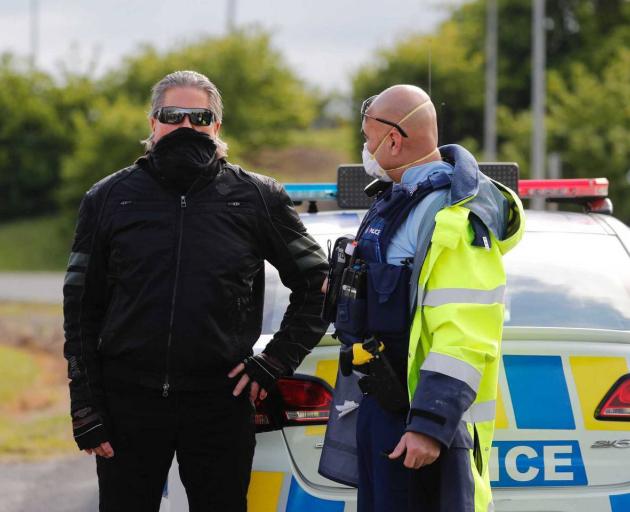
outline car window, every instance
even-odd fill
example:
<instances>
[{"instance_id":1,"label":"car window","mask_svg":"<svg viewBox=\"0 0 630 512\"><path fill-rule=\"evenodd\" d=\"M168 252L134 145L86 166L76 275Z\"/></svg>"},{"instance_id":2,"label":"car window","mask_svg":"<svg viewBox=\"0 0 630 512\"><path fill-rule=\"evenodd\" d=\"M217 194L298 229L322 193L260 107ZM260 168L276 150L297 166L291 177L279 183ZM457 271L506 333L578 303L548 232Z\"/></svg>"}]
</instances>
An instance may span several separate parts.
<instances>
[{"instance_id":1,"label":"car window","mask_svg":"<svg viewBox=\"0 0 630 512\"><path fill-rule=\"evenodd\" d=\"M289 300L290 290L283 285L277 271L273 266L266 264L265 273L266 273L265 286L265 293L263 319L262 334L273 334L278 330L287 307Z\"/></svg>"},{"instance_id":2,"label":"car window","mask_svg":"<svg viewBox=\"0 0 630 512\"><path fill-rule=\"evenodd\" d=\"M283 285L276 269L271 265L266 262L265 269L265 297L262 332L264 334L274 334L279 328L281 323L289 301L290 290ZM340 235L334 235L318 234L313 235L326 254L329 248ZM359 219L353 214L352 219L354 223L349 226L350 228L348 232L355 232L357 228L356 222Z\"/></svg>"},{"instance_id":3,"label":"car window","mask_svg":"<svg viewBox=\"0 0 630 512\"><path fill-rule=\"evenodd\" d=\"M591 234L527 232L521 243L505 257L508 284L507 288L505 326L546 327L571 327L622 330L630 330L630 258L616 236ZM288 303L289 291L282 284L274 268L268 265L263 333L271 334L278 329Z\"/></svg>"},{"instance_id":4,"label":"car window","mask_svg":"<svg viewBox=\"0 0 630 512\"><path fill-rule=\"evenodd\" d=\"M562 233L537 233L528 232L516 249L504 257L508 278L508 288L506 300L506 326L573 327L630 330L630 258L617 238L609 235Z\"/></svg>"}]
</instances>

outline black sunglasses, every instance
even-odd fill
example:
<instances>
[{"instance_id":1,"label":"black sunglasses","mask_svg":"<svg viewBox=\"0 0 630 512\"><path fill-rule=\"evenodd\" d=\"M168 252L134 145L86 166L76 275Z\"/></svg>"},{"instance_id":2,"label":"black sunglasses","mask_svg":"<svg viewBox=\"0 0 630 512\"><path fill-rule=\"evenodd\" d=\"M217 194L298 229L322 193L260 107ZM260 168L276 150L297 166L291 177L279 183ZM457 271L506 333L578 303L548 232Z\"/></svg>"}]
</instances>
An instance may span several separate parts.
<instances>
[{"instance_id":1,"label":"black sunglasses","mask_svg":"<svg viewBox=\"0 0 630 512\"><path fill-rule=\"evenodd\" d=\"M362 103L360 111L361 117L361 122L363 122L363 118L366 117L390 126L397 129L402 137L408 138L408 135L400 125L396 123L382 118L376 117L366 114L367 110L378 95L375 95L368 98Z\"/></svg>"},{"instance_id":2,"label":"black sunglasses","mask_svg":"<svg viewBox=\"0 0 630 512\"><path fill-rule=\"evenodd\" d=\"M197 126L208 126L213 122L214 116L210 110L203 108L183 108L171 106L159 108L154 115L161 123L170 124L180 124L187 115L191 124Z\"/></svg>"}]
</instances>

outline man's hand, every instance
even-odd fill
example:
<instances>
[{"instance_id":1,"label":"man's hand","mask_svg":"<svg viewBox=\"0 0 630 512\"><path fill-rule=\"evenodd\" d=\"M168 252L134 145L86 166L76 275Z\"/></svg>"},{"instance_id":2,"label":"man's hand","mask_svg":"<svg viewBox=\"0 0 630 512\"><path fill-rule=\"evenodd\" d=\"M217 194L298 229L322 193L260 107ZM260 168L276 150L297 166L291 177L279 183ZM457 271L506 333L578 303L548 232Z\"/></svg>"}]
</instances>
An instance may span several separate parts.
<instances>
[{"instance_id":1,"label":"man's hand","mask_svg":"<svg viewBox=\"0 0 630 512\"><path fill-rule=\"evenodd\" d=\"M388 457L392 460L400 457L406 452L404 462L404 466L411 469L417 469L423 466L431 464L439 457L441 449L439 442L432 438L423 434L414 432L406 432L401 438L397 446Z\"/></svg>"},{"instance_id":2,"label":"man's hand","mask_svg":"<svg viewBox=\"0 0 630 512\"><path fill-rule=\"evenodd\" d=\"M88 455L92 455L94 453L99 456L106 458L112 458L114 455L114 450L109 442L104 442L99 446L95 448L86 449L84 450Z\"/></svg>"},{"instance_id":3,"label":"man's hand","mask_svg":"<svg viewBox=\"0 0 630 512\"><path fill-rule=\"evenodd\" d=\"M264 400L267 396L267 391L259 386L257 382L252 380L250 388L249 397L250 401L254 403L256 399ZM233 396L238 396L245 388L251 379L246 373L243 373L235 388L234 387ZM239 374L242 373L245 368L244 363L239 363L236 367L232 369L228 375L229 378L233 378Z\"/></svg>"},{"instance_id":4,"label":"man's hand","mask_svg":"<svg viewBox=\"0 0 630 512\"><path fill-rule=\"evenodd\" d=\"M255 356L251 355L247 357L227 375L232 378L241 376L233 392L234 396L238 396L251 381L250 392L250 400L253 402L258 398L262 400L267 396L267 390L272 389L278 379L284 375L288 374L287 368L276 358L263 352Z\"/></svg>"}]
</instances>

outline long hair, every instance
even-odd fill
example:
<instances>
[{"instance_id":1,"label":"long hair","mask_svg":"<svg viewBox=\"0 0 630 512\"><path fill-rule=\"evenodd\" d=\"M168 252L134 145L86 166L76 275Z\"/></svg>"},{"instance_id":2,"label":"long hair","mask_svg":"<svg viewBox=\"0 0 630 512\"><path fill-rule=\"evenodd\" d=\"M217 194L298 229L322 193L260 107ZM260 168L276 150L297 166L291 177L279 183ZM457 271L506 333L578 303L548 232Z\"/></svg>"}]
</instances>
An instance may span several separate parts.
<instances>
[{"instance_id":1,"label":"long hair","mask_svg":"<svg viewBox=\"0 0 630 512\"><path fill-rule=\"evenodd\" d=\"M149 118L154 117L159 109L164 106L164 98L167 90L176 87L191 87L196 88L206 93L208 97L208 108L213 113L215 120L222 122L223 108L222 99L219 91L215 85L204 75L195 71L185 70L181 71L176 71L167 75L158 82L152 88L151 105L151 109L149 113ZM222 158L227 157L228 147L227 143L222 140L218 136L215 140L217 148L217 157ZM151 149L153 145L153 133L148 138L142 141L147 151Z\"/></svg>"}]
</instances>

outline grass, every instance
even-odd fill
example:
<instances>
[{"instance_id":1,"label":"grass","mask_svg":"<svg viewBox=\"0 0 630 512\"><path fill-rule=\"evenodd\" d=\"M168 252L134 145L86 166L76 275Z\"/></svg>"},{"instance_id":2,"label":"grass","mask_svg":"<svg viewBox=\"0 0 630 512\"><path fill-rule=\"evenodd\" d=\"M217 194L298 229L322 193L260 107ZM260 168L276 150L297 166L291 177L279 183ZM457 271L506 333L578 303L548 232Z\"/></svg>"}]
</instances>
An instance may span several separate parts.
<instances>
[{"instance_id":1,"label":"grass","mask_svg":"<svg viewBox=\"0 0 630 512\"><path fill-rule=\"evenodd\" d=\"M27 352L9 347L0 346L0 404L5 405L17 399L21 393L34 384L37 376L38 368L34 359Z\"/></svg>"},{"instance_id":2,"label":"grass","mask_svg":"<svg viewBox=\"0 0 630 512\"><path fill-rule=\"evenodd\" d=\"M0 224L0 271L63 271L66 265L71 243L66 225L66 219L60 216L48 216L21 220Z\"/></svg>"},{"instance_id":3,"label":"grass","mask_svg":"<svg viewBox=\"0 0 630 512\"><path fill-rule=\"evenodd\" d=\"M0 302L0 318L5 317L21 318L26 317L32 317L33 315L50 316L54 317L62 315L63 311L63 306L60 304L36 303L30 302L14 302L8 301L6 302Z\"/></svg>"},{"instance_id":4,"label":"grass","mask_svg":"<svg viewBox=\"0 0 630 512\"><path fill-rule=\"evenodd\" d=\"M352 129L349 125L334 128L302 130L295 130L289 136L288 144L280 148L267 147L246 156L241 163L244 167L273 177L281 182L326 182L335 181L337 168L341 164L359 161L360 154L354 154L352 147Z\"/></svg>"},{"instance_id":5,"label":"grass","mask_svg":"<svg viewBox=\"0 0 630 512\"><path fill-rule=\"evenodd\" d=\"M357 129L355 126L348 124L333 128L305 130L297 130L291 133L289 146L305 147L327 151L334 151L344 155L348 162L356 161L361 155L354 155L353 148L353 135L352 130Z\"/></svg>"},{"instance_id":6,"label":"grass","mask_svg":"<svg viewBox=\"0 0 630 512\"><path fill-rule=\"evenodd\" d=\"M39 459L48 456L71 452L77 448L72 437L72 427L69 413L63 414L45 415L41 417L20 419L6 418L0 418L0 459L9 459L30 460Z\"/></svg>"},{"instance_id":7,"label":"grass","mask_svg":"<svg viewBox=\"0 0 630 512\"><path fill-rule=\"evenodd\" d=\"M35 459L51 455L70 452L75 447L69 413L59 411L62 409L67 411L67 407L63 402L67 397L66 393L60 393L59 386L50 385L51 378L58 380L55 375L47 375L46 366L39 364L37 358L28 351L0 345L0 432L0 459Z\"/></svg>"}]
</instances>

